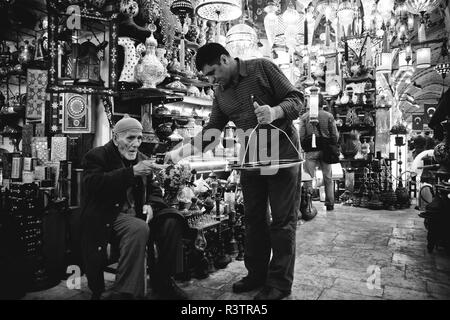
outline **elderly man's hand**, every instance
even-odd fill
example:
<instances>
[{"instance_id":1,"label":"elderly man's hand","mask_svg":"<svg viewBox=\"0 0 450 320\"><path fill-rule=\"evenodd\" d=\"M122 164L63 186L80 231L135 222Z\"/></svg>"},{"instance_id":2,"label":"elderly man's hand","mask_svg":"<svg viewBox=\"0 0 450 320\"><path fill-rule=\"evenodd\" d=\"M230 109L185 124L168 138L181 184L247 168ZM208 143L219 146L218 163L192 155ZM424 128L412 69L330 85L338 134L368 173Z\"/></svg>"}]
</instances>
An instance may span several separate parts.
<instances>
[{"instance_id":1,"label":"elderly man's hand","mask_svg":"<svg viewBox=\"0 0 450 320\"><path fill-rule=\"evenodd\" d=\"M268 105L260 105L256 102L254 102L254 106L255 110L254 111L257 117L258 123L261 124L268 124L272 122L277 119L276 109L271 107Z\"/></svg>"},{"instance_id":2,"label":"elderly man's hand","mask_svg":"<svg viewBox=\"0 0 450 320\"><path fill-rule=\"evenodd\" d=\"M153 168L150 162L149 162L145 160L144 161L140 161L140 162L133 166L133 171L135 176L144 176L151 175L153 171Z\"/></svg>"}]
</instances>

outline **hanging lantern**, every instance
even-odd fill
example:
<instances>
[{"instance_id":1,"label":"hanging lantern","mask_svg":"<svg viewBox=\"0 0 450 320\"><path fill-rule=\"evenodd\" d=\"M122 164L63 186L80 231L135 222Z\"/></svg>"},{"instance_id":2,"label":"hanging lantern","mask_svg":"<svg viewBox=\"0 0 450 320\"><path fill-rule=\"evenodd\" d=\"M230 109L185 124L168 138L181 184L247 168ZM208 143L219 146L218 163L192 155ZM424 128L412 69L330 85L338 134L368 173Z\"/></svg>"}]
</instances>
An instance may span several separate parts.
<instances>
[{"instance_id":1,"label":"hanging lantern","mask_svg":"<svg viewBox=\"0 0 450 320\"><path fill-rule=\"evenodd\" d=\"M274 5L269 5L264 8L264 11L267 13L264 19L264 25L266 33L270 48L273 46L275 40L276 32L276 26L277 28L279 22L279 18L276 14L278 8Z\"/></svg>"},{"instance_id":2,"label":"hanging lantern","mask_svg":"<svg viewBox=\"0 0 450 320\"><path fill-rule=\"evenodd\" d=\"M276 55L274 59L273 60L275 64L280 65L289 64L290 60L290 56L288 52L288 48L286 47L284 47L278 46L274 48L275 55Z\"/></svg>"},{"instance_id":3,"label":"hanging lantern","mask_svg":"<svg viewBox=\"0 0 450 320\"><path fill-rule=\"evenodd\" d=\"M347 1L343 0L339 5L337 11L337 15L339 19L339 22L343 27L346 32L348 28L352 23L354 18L355 13L355 9L352 3L348 0Z\"/></svg>"},{"instance_id":4,"label":"hanging lantern","mask_svg":"<svg viewBox=\"0 0 450 320\"><path fill-rule=\"evenodd\" d=\"M445 78L447 73L450 73L450 63L440 63L435 66L435 68L436 72L442 76L442 78Z\"/></svg>"},{"instance_id":5,"label":"hanging lantern","mask_svg":"<svg viewBox=\"0 0 450 320\"><path fill-rule=\"evenodd\" d=\"M379 0L377 5L377 9L382 18L385 22L389 21L389 20L391 16L391 12L393 11L394 7L394 0Z\"/></svg>"},{"instance_id":6,"label":"hanging lantern","mask_svg":"<svg viewBox=\"0 0 450 320\"><path fill-rule=\"evenodd\" d=\"M376 71L382 73L391 73L392 69L392 58L391 53L388 53L384 52L377 55L377 66Z\"/></svg>"},{"instance_id":7,"label":"hanging lantern","mask_svg":"<svg viewBox=\"0 0 450 320\"><path fill-rule=\"evenodd\" d=\"M231 21L239 18L242 14L241 1L239 0L199 0L197 5L195 9L195 14L202 18L206 20L222 22L227 21Z\"/></svg>"},{"instance_id":8,"label":"hanging lantern","mask_svg":"<svg viewBox=\"0 0 450 320\"><path fill-rule=\"evenodd\" d=\"M319 104L319 88L314 86L310 88L309 89L310 94L309 99L309 108L310 108L309 112L310 118L310 122L318 122Z\"/></svg>"},{"instance_id":9,"label":"hanging lantern","mask_svg":"<svg viewBox=\"0 0 450 320\"><path fill-rule=\"evenodd\" d=\"M294 50L297 44L298 43L297 38L299 31L297 26L295 25L288 25L286 28L284 33L285 37L285 43L288 48L292 50Z\"/></svg>"},{"instance_id":10,"label":"hanging lantern","mask_svg":"<svg viewBox=\"0 0 450 320\"><path fill-rule=\"evenodd\" d=\"M289 0L289 4L288 4L287 8L282 15L283 21L285 24L290 25L296 25L300 20L300 15L298 11L295 8L291 1Z\"/></svg>"},{"instance_id":11,"label":"hanging lantern","mask_svg":"<svg viewBox=\"0 0 450 320\"><path fill-rule=\"evenodd\" d=\"M226 47L231 55L239 57L245 60L246 59L254 58L256 53L257 47L257 36L256 32L253 28L246 24L241 23L233 26L227 33L226 38Z\"/></svg>"},{"instance_id":12,"label":"hanging lantern","mask_svg":"<svg viewBox=\"0 0 450 320\"><path fill-rule=\"evenodd\" d=\"M431 65L431 48L427 47L425 48L419 48L416 52L416 67L419 68L429 68Z\"/></svg>"},{"instance_id":13,"label":"hanging lantern","mask_svg":"<svg viewBox=\"0 0 450 320\"><path fill-rule=\"evenodd\" d=\"M448 51L447 45L444 40L444 42L442 43L441 54L438 61L438 62L435 67L436 72L441 75L444 80L445 78L447 73L450 73L450 64L448 61L449 52Z\"/></svg>"},{"instance_id":14,"label":"hanging lantern","mask_svg":"<svg viewBox=\"0 0 450 320\"><path fill-rule=\"evenodd\" d=\"M333 96L335 96L339 94L341 90L341 87L339 83L336 79L333 79L327 86L327 93Z\"/></svg>"},{"instance_id":15,"label":"hanging lantern","mask_svg":"<svg viewBox=\"0 0 450 320\"><path fill-rule=\"evenodd\" d=\"M182 27L184 23L184 19L193 12L193 6L190 0L174 0L171 6L170 7L170 11L175 15L179 17Z\"/></svg>"},{"instance_id":16,"label":"hanging lantern","mask_svg":"<svg viewBox=\"0 0 450 320\"><path fill-rule=\"evenodd\" d=\"M441 2L441 0L406 0L405 2L406 8L410 13L418 15L422 12L432 13L430 12L434 10L434 9L438 7Z\"/></svg>"},{"instance_id":17,"label":"hanging lantern","mask_svg":"<svg viewBox=\"0 0 450 320\"><path fill-rule=\"evenodd\" d=\"M411 67L411 56L408 56L408 50L406 49L399 51L398 62L399 60L399 71L406 71L410 69Z\"/></svg>"}]
</instances>

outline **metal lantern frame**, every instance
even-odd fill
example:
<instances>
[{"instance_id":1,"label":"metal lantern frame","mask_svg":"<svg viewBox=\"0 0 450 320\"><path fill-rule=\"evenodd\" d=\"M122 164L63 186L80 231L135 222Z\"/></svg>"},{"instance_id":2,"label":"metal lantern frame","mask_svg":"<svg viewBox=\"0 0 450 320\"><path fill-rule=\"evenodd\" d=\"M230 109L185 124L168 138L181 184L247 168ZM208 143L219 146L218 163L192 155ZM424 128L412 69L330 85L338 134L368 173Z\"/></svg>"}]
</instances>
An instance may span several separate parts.
<instances>
[{"instance_id":1,"label":"metal lantern frame","mask_svg":"<svg viewBox=\"0 0 450 320\"><path fill-rule=\"evenodd\" d=\"M109 31L108 51L109 53L109 78L106 86L92 86L80 84L76 85L75 84L67 85L61 84L59 77L59 68L58 39L61 37L58 31L58 27L63 20L62 19L66 16L65 12L60 12L59 0L47 0L48 18L48 31L49 47L50 65L48 73L48 81L47 92L54 93L70 92L84 94L95 94L111 96L115 95L117 91L118 74L117 70L118 52L117 44L118 38L118 13L113 13L107 16L99 13L92 14L81 12L81 18L84 24L94 24L101 25Z\"/></svg>"}]
</instances>

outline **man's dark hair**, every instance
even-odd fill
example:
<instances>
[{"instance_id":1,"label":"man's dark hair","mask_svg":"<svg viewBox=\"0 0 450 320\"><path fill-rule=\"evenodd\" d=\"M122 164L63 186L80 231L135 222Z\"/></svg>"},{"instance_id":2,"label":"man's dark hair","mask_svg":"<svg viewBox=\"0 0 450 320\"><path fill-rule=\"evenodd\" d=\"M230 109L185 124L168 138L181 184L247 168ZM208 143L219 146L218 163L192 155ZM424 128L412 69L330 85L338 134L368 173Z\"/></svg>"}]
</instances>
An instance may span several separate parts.
<instances>
[{"instance_id":1,"label":"man's dark hair","mask_svg":"<svg viewBox=\"0 0 450 320\"><path fill-rule=\"evenodd\" d=\"M198 71L202 71L203 68L206 64L211 65L215 64L219 64L220 60L220 56L223 54L230 56L229 52L221 45L218 43L208 43L198 49L196 56L196 67Z\"/></svg>"}]
</instances>

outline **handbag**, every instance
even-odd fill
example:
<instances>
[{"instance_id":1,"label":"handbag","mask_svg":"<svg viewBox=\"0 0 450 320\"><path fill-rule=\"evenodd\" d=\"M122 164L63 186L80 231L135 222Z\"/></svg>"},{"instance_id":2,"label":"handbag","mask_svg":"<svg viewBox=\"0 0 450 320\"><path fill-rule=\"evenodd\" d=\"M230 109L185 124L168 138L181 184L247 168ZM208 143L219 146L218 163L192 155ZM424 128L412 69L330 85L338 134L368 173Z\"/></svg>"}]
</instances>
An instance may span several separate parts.
<instances>
[{"instance_id":1,"label":"handbag","mask_svg":"<svg viewBox=\"0 0 450 320\"><path fill-rule=\"evenodd\" d=\"M301 219L308 221L312 220L317 214L317 209L313 206L312 201L312 197L305 186L302 186L301 199L300 205Z\"/></svg>"},{"instance_id":2,"label":"handbag","mask_svg":"<svg viewBox=\"0 0 450 320\"><path fill-rule=\"evenodd\" d=\"M320 151L322 148L323 143L324 145L323 137L319 136L316 136L316 146L314 149L312 146L312 135L308 135L303 139L301 141L301 146L304 152Z\"/></svg>"},{"instance_id":3,"label":"handbag","mask_svg":"<svg viewBox=\"0 0 450 320\"><path fill-rule=\"evenodd\" d=\"M323 145L322 150L322 161L323 161L328 164L333 164L338 163L340 162L339 157L340 154L339 147L337 144L332 143L331 139L329 139L329 143Z\"/></svg>"},{"instance_id":4,"label":"handbag","mask_svg":"<svg viewBox=\"0 0 450 320\"><path fill-rule=\"evenodd\" d=\"M322 136L322 134L318 135L316 135L316 147L312 146L313 135L309 133L304 139L300 139L300 144L302 147L303 151L308 152L314 151L318 151L322 150L322 146L324 143ZM320 125L316 124L318 128L320 134Z\"/></svg>"},{"instance_id":5,"label":"handbag","mask_svg":"<svg viewBox=\"0 0 450 320\"><path fill-rule=\"evenodd\" d=\"M339 163L339 158L340 152L339 147L331 138L327 138L323 137L320 129L320 125L318 126L319 130L321 143L322 157L322 161L323 161L328 164L332 164Z\"/></svg>"}]
</instances>

